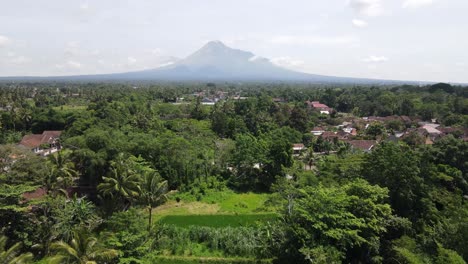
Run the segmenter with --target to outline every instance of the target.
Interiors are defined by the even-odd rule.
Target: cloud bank
[[[382,0],[349,0],[349,5],[356,13],[360,15],[371,16],[379,16],[383,14],[384,12],[383,3],[382,5]]]

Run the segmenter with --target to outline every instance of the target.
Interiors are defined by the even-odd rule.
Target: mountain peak
[[[221,47],[225,48],[227,47],[222,41],[216,40],[212,40],[214,41],[210,41],[203,46],[206,47]]]
[[[222,42],[218,40],[213,40],[215,41],[211,41],[205,44],[199,51],[208,52],[217,52],[226,50],[230,50],[231,48],[227,46]]]

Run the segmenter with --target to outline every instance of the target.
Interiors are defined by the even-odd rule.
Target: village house
[[[337,132],[329,131],[325,131],[320,137],[325,140],[329,141],[338,140],[340,137]]]
[[[204,105],[215,105],[216,101],[216,100],[205,97],[205,98],[202,99],[201,104]]]
[[[46,156],[50,154],[54,153],[60,150],[61,146],[59,140],[62,131],[43,131],[43,133],[39,134],[25,135],[19,144],[20,145],[32,150],[35,153],[39,155]]]
[[[424,124],[421,128],[427,131],[428,134],[432,136],[437,136],[443,133],[437,129],[440,126],[437,124]]]
[[[346,127],[342,129],[342,131],[348,134],[350,134],[354,136],[358,135],[357,134],[357,130],[354,128],[350,127]]]
[[[304,144],[300,143],[296,144],[293,144],[293,155],[295,156],[299,156],[304,149],[305,151],[305,147]]]
[[[374,140],[348,140],[350,141],[346,141],[352,146],[352,148],[361,150],[365,152],[370,152],[374,147],[378,143]]]
[[[330,115],[333,111],[333,109],[326,105],[321,103],[318,101],[306,101],[306,103],[308,107],[313,109],[321,113],[322,114]]]
[[[325,131],[325,129],[321,127],[314,127],[311,131],[311,132],[314,136],[318,136],[322,135]]]

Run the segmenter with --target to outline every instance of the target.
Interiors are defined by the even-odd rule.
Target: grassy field
[[[191,225],[221,227],[233,226],[231,227],[253,225],[259,221],[270,221],[277,217],[273,209],[265,207],[264,204],[268,198],[268,194],[248,193],[237,193],[230,191],[225,191],[221,192],[211,192],[206,195],[199,201],[193,201],[196,199],[189,195],[174,193],[169,196],[173,197],[164,205],[155,208],[154,213],[155,220],[167,224],[172,224],[183,227]],[[180,202],[175,201],[175,197],[180,197]]]
[[[206,226],[219,228],[231,226],[229,227],[251,226],[255,225],[260,222],[274,221],[277,217],[276,214],[271,213],[269,214],[250,214],[228,215],[220,215],[222,214],[214,215],[171,215],[163,217],[160,222],[164,224],[170,224],[175,225],[180,227],[197,226]]]
[[[265,207],[265,201],[269,199],[269,194],[249,193],[236,193],[230,190],[224,191],[210,191],[198,199],[193,195],[186,193],[178,193],[176,192],[169,194],[169,201],[153,210],[153,219],[157,222],[182,228],[186,228],[190,226],[200,226],[218,228],[255,226],[259,223],[276,220],[278,215],[273,208]],[[184,264],[207,263],[272,263],[268,261],[245,258],[225,258],[223,251],[213,251],[209,249],[203,243],[199,244],[195,243],[183,253],[179,252],[160,252],[159,255],[154,255],[149,259],[150,263],[165,263]]]
[[[246,193],[237,193],[230,190],[224,191],[211,191],[201,197],[198,202],[210,205],[216,205],[216,213],[254,213],[271,212],[275,209],[265,207],[265,202],[269,197],[270,194],[260,193],[254,193],[250,192]],[[198,201],[195,197],[189,194],[183,193],[174,193],[170,195],[171,200],[175,201],[175,198],[179,198],[182,204],[186,204]]]

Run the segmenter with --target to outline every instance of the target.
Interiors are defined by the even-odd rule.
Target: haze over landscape
[[[63,76],[120,73],[152,69],[174,65],[213,40],[219,40],[229,47],[249,52],[250,59],[269,58],[256,60],[256,70],[242,67],[244,77],[259,77],[259,66],[264,71],[267,63],[270,72],[279,68],[269,67],[273,65],[295,71],[320,75],[393,80],[421,81],[468,82],[468,53],[464,50],[468,43],[467,29],[468,19],[464,13],[468,8],[468,2],[463,0],[353,0],[307,1],[298,0],[285,2],[275,1],[176,1],[167,2],[159,1],[47,1],[47,5],[34,1],[10,1],[2,4],[0,12],[0,76]],[[284,80],[291,80],[291,75],[284,72]],[[305,77],[293,74],[296,80]],[[226,77],[238,77],[239,72]],[[210,76],[202,73],[201,78]],[[157,74],[150,79],[158,79]]]

